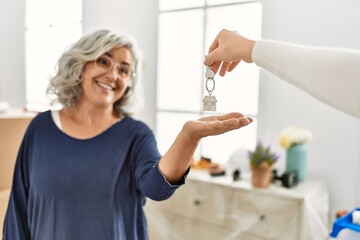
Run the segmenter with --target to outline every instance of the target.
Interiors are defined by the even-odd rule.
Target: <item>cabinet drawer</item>
[[[163,212],[159,214],[151,213],[147,212],[146,215],[148,227],[148,235],[150,240],[166,240],[173,239],[169,237],[173,234],[173,228],[172,224],[173,220],[171,216],[165,212]]]
[[[144,209],[149,212],[167,212],[171,210],[171,205],[172,199],[170,198],[166,200],[160,201],[155,201],[151,199],[147,198],[144,207]]]
[[[194,220],[188,221],[174,221],[173,224],[174,227],[172,231],[169,239],[174,240],[218,240],[225,239],[226,233],[222,232],[224,230],[214,228],[212,224],[205,225],[201,225],[193,219]]]
[[[234,192],[233,204],[234,208],[232,213],[231,230],[240,237],[243,234],[250,234],[265,239],[288,240],[293,240],[297,239],[298,233],[298,227],[300,223],[299,217],[299,208],[300,202],[295,200],[282,199],[277,197],[257,192],[250,192],[245,191],[241,192]]]
[[[209,184],[199,183],[196,181],[190,181],[185,185],[178,189],[173,197],[173,212],[178,215],[184,216],[206,222],[212,223],[217,225],[224,226],[230,214],[232,192],[230,189],[219,186],[213,184]]]

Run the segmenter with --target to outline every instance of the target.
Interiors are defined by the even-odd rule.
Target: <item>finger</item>
[[[234,130],[248,125],[253,121],[251,121],[246,117],[241,117],[243,118],[235,119],[230,119],[223,121],[223,129],[227,131],[229,131]]]
[[[246,117],[242,117],[240,118],[235,119],[237,118],[235,118],[227,119],[223,121],[222,121],[224,126],[227,126],[233,128],[231,127],[237,128],[248,125],[250,123],[251,123],[249,119]]]
[[[217,73],[219,68],[220,68],[221,62],[214,62],[212,66],[211,64],[211,69],[214,73],[215,75]]]
[[[238,129],[247,125],[251,123],[247,118],[242,118],[238,119],[232,118],[222,121],[215,121],[208,124],[206,125],[209,127],[207,132],[206,136],[223,134],[224,133]]]
[[[239,118],[243,117],[243,114],[236,112],[231,112],[233,113],[229,113],[224,115],[215,116],[217,115],[210,116],[206,116],[198,119],[200,121],[211,122],[218,121],[222,121],[233,118]]]
[[[253,122],[253,119],[248,117],[246,117],[241,113],[236,112],[232,112],[224,115],[216,116],[208,116],[198,119],[198,121],[205,122],[208,124],[212,125],[211,127],[213,128],[222,127],[222,125],[220,123],[227,125],[231,125],[233,124],[243,126]]]
[[[224,125],[224,127],[229,127],[232,129],[236,129],[247,125],[253,122],[253,119],[251,118],[245,117],[240,113],[230,113],[232,114],[228,114],[228,116],[224,116],[223,115],[224,119],[219,119],[219,121],[222,121]]]
[[[230,72],[234,69],[235,69],[235,67],[240,63],[240,59],[239,61],[235,61],[231,62],[230,66],[228,67],[227,71]]]
[[[237,112],[230,112],[232,113],[228,113],[224,115],[217,116],[216,118],[221,121],[232,118],[240,118],[245,116],[241,113]]]
[[[202,121],[214,121],[218,120],[216,116],[207,116],[205,117],[200,118],[197,120]]]
[[[213,58],[212,53],[207,54],[209,55],[205,55],[204,61],[204,65],[208,66],[212,66],[213,65],[215,61],[214,60],[214,56]]]
[[[216,39],[215,39],[211,46],[210,47],[208,51],[208,53],[209,54],[205,55],[204,64],[208,66],[210,66],[215,62],[216,50],[218,47],[218,43]],[[214,53],[215,51],[215,55]]]
[[[224,120],[218,120],[214,117],[206,117],[201,119],[206,120],[210,120],[208,121],[202,121],[198,123],[203,123],[199,125],[198,130],[199,137],[197,138],[203,138],[203,137],[219,135],[231,131],[244,127],[248,125],[252,122],[251,118],[244,117],[236,118],[227,118]]]
[[[253,120],[252,119],[247,117],[242,117],[244,118],[240,118],[239,121],[239,122],[241,126],[245,126],[253,122]]]
[[[214,62],[219,61],[219,56],[221,56],[221,50],[220,52],[217,44],[215,49],[214,47],[214,49],[210,50],[211,48],[209,49],[209,53],[205,56],[204,63],[205,65],[210,66],[214,64]]]
[[[224,76],[225,75],[230,64],[230,62],[223,62],[221,66],[220,73],[219,74],[220,76]]]
[[[211,60],[213,59],[212,54],[212,53],[207,54],[209,55],[205,55],[204,60],[204,62],[203,62],[205,66],[211,67],[211,69],[214,73],[215,74],[216,74],[219,67],[221,63],[222,62],[218,62]],[[210,58],[209,56],[210,54]]]

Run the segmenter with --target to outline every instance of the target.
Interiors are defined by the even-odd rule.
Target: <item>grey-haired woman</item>
[[[100,30],[84,36],[63,54],[59,60],[57,74],[51,80],[48,90],[64,108],[58,111],[46,111],[36,116],[28,127],[18,154],[11,195],[4,225],[4,240],[26,239],[47,240],[82,240],[147,239],[147,228],[143,208],[146,197],[156,200],[163,200],[169,198],[179,186],[183,184],[194,152],[203,137],[221,134],[247,125],[253,121],[239,113],[231,113],[221,116],[204,118],[186,122],[169,150],[162,157],[159,153],[153,133],[147,125],[131,117],[131,113],[128,108],[134,93],[139,63],[138,53],[132,41],[107,30]]]

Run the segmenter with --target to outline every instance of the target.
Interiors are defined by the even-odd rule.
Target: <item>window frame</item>
[[[234,1],[230,3],[220,4],[208,5],[206,0],[203,6],[192,7],[186,8],[187,7],[175,9],[159,10],[159,27],[162,14],[176,13],[184,11],[188,11],[200,9],[204,10],[203,29],[203,52],[207,51],[206,35],[207,35],[206,28],[208,19],[207,13],[209,9],[252,3],[261,3],[258,1]],[[175,109],[159,107],[159,91],[157,91],[156,96],[156,110],[155,133],[157,137],[159,143],[159,147],[160,151],[167,149],[162,147],[162,140],[160,136],[159,137],[159,132],[164,132],[164,127],[159,127],[159,121],[158,116],[165,114],[182,114],[190,116],[196,116],[201,117],[214,114],[212,113],[202,111],[202,106],[196,111],[183,109],[179,110]],[[243,113],[247,116],[252,117],[255,121],[256,129],[251,144],[247,146],[247,149],[255,148],[258,128],[257,122],[259,107],[259,101],[258,101],[260,90],[260,71],[258,68],[258,75],[257,79],[258,83],[257,90],[257,95],[256,112],[252,114]],[[196,155],[203,155],[203,140],[198,147]],[[158,44],[158,54],[160,51],[161,46],[159,43],[161,39],[160,33],[161,29],[159,29]],[[159,73],[161,66],[158,59],[158,71],[157,86],[159,83]],[[205,85],[201,84],[201,94],[202,96],[205,90]],[[215,112],[216,116],[217,115],[225,114],[225,112]],[[204,75],[205,67],[202,72],[202,76]],[[177,126],[179,131],[181,126]],[[262,11],[260,14],[262,19]],[[261,36],[261,29],[260,33]]]

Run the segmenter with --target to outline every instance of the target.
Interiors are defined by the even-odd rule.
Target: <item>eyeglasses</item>
[[[114,63],[114,61],[109,57],[105,55],[102,55],[94,61],[95,63],[95,67],[100,71],[104,73],[108,71],[112,71],[114,67],[118,75],[119,76],[123,78],[128,78],[134,75],[130,66],[128,63],[121,63],[123,64]]]

